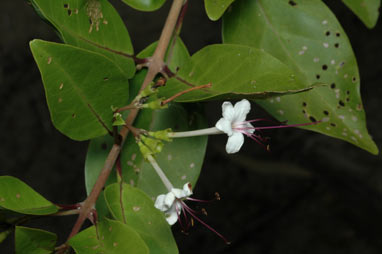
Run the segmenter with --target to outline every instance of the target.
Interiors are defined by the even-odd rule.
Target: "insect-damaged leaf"
[[[125,72],[128,77],[132,77],[135,71],[135,65],[133,59],[122,56],[101,48],[104,47],[127,54],[133,54],[133,49],[129,35],[125,25],[119,15],[110,3],[106,0],[62,0],[58,1],[34,0],[30,1],[42,18],[45,19],[57,29],[62,39],[65,43],[100,53],[107,57]]]
[[[19,179],[9,176],[0,176],[0,207],[20,213],[26,214],[37,215],[43,215],[52,214],[58,211],[57,206],[56,206],[36,192],[30,187]]]
[[[226,13],[223,22],[223,39],[225,43],[235,43],[252,46],[268,52],[293,69],[297,77],[307,86],[319,81],[329,85],[317,88],[304,93],[283,96],[266,100],[257,100],[257,102],[280,121],[288,120],[289,123],[300,123],[309,121],[324,120],[324,122],[304,128],[316,131],[327,135],[345,140],[373,153],[378,153],[378,149],[370,137],[366,128],[365,116],[360,95],[360,80],[356,60],[347,36],[335,17],[327,7],[320,0],[299,0],[291,1],[285,0],[263,1],[240,0],[234,3],[230,12]]]
[[[103,55],[69,45],[47,42],[39,40],[35,40],[30,43],[33,55],[37,63],[41,73],[52,121],[56,128],[69,137],[76,140],[85,140],[101,136],[107,133],[107,129],[111,130],[113,114],[111,106],[118,107],[122,106],[127,102],[128,96],[128,81],[123,71],[111,61]]]
[[[211,88],[190,92],[177,98],[176,101],[185,102],[198,101],[216,98],[224,99],[231,98],[260,98],[275,94],[283,94],[300,92],[311,88],[296,78],[293,70],[283,63],[266,52],[251,47],[239,45],[225,45],[217,44],[208,46],[195,53],[187,63],[181,67],[175,77],[170,79],[165,87],[160,90],[160,95],[168,97],[197,85],[212,84]],[[176,77],[185,80],[188,84],[177,79]]]

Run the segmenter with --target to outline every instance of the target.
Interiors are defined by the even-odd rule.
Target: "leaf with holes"
[[[164,254],[178,253],[177,245],[174,239],[169,225],[165,219],[163,213],[156,209],[153,202],[145,193],[138,189],[126,184],[122,184],[122,192],[120,184],[114,184],[107,187],[104,193],[109,208],[114,218],[122,222],[127,222],[127,224],[139,233],[141,237],[146,243],[151,253]]]
[[[118,221],[110,220],[105,218],[97,224],[97,231],[94,226],[93,226],[79,233],[69,240],[69,245],[74,249],[77,254],[99,254],[103,253],[122,254],[128,253],[135,254],[148,254],[149,250],[145,243],[136,231],[129,226]]]
[[[37,40],[33,40],[30,44],[33,55],[37,63],[41,73],[52,121],[56,128],[69,137],[75,140],[85,140],[101,136],[107,133],[112,129],[112,122],[113,114],[111,106],[120,107],[126,104],[128,97],[128,81],[125,75],[116,65],[103,55],[68,45],[48,42]]]
[[[218,20],[224,13],[226,10],[231,4],[231,3],[235,1],[236,0],[204,0],[205,8],[207,14],[210,19],[214,21]]]
[[[58,211],[58,208],[39,194],[26,184],[20,180],[11,176],[0,176],[0,207],[20,213],[26,214],[37,215],[45,215],[52,214]]]
[[[379,15],[379,9],[381,4],[381,0],[343,0],[343,1],[347,7],[351,9],[361,20],[368,28],[372,28],[376,25]]]
[[[257,100],[257,102],[280,121],[288,120],[289,123],[303,123],[309,120],[314,121],[321,120],[325,122],[304,128],[319,132],[333,137],[345,140],[375,154],[379,151],[367,132],[364,112],[360,95],[360,82],[356,60],[347,36],[335,17],[327,7],[319,0],[297,0],[291,1],[285,0],[263,1],[242,0],[234,3],[231,11],[226,14],[223,21],[223,42],[228,43],[237,43],[251,46],[265,50],[293,69],[299,79],[307,86],[319,81],[330,85],[313,89],[308,92],[263,100]]]
[[[165,0],[121,0],[125,3],[133,8],[134,8],[141,11],[154,11],[158,9],[164,4]]]
[[[107,48],[130,55],[133,55],[133,49],[129,34],[121,18],[111,4],[106,0],[64,0],[60,1],[30,0],[33,6],[43,19],[45,19],[57,29],[62,39],[65,43],[100,53],[107,57],[117,65],[120,69],[124,71],[129,78],[133,76],[135,72],[135,65],[133,59],[108,51],[103,48]]]
[[[38,229],[31,228],[19,226],[16,226],[15,231],[15,253],[20,254],[49,254],[54,252],[54,248],[57,240],[57,236],[53,233]]]
[[[176,101],[183,102],[188,102],[205,100],[215,98],[223,99],[232,98],[261,98],[276,94],[283,94],[300,92],[311,88],[296,78],[294,72],[290,68],[280,61],[269,54],[261,50],[246,46],[238,45],[225,45],[218,44],[208,46],[195,53],[187,63],[181,67],[176,76],[167,81],[167,85],[160,90],[160,96],[169,97],[175,94],[195,86],[211,83],[213,87],[206,89],[192,91],[177,98]]]

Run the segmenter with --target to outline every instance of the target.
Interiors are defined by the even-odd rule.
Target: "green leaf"
[[[368,28],[372,28],[376,25],[379,15],[379,9],[381,4],[381,0],[343,0],[343,1],[347,7],[351,9],[361,20]]]
[[[293,93],[303,91],[310,88],[295,78],[294,72],[287,66],[269,54],[261,50],[246,46],[238,45],[224,45],[219,44],[208,46],[202,49],[192,56],[191,60],[180,69],[176,76],[191,84],[187,85],[176,78],[171,78],[165,87],[160,89],[159,96],[169,97],[175,94],[190,88],[191,85],[196,86],[211,83],[212,87],[208,89],[200,89],[183,95],[177,98],[176,101],[185,102],[197,101],[215,98],[240,98],[244,97],[251,98],[259,98],[275,94]]]
[[[20,213],[26,214],[37,215],[45,215],[52,214],[58,211],[58,208],[53,204],[36,192],[30,187],[23,182],[18,179],[11,176],[0,176],[0,207]]]
[[[224,13],[226,10],[231,4],[231,3],[235,1],[236,0],[204,0],[204,1],[206,12],[209,18],[214,21],[218,20]]]
[[[128,97],[128,81],[122,70],[107,58],[100,54],[68,45],[54,43],[37,40],[33,40],[30,45],[34,57],[37,63],[41,73],[52,121],[56,128],[69,137],[75,140],[85,140],[97,137],[108,133],[107,128],[111,131],[113,114],[111,106],[119,107],[126,104]]]
[[[118,221],[110,220],[105,218],[98,223],[98,227],[96,231],[94,226],[87,229],[79,233],[69,240],[69,245],[73,247],[77,254],[99,254],[103,253],[112,254],[123,254],[127,253],[136,254],[148,254],[149,250],[145,243],[136,231],[129,226]],[[97,230],[99,235],[97,237]]]
[[[24,227],[20,226],[16,226],[15,235],[15,254],[48,254],[53,253],[55,245],[57,240],[57,236],[53,233],[38,229]]]
[[[266,100],[256,100],[259,104],[280,121],[288,120],[290,124],[310,121],[322,120],[326,122],[304,128],[312,130],[334,137],[345,140],[377,155],[378,149],[367,132],[364,112],[360,95],[360,80],[356,60],[347,36],[335,17],[327,7],[320,0],[295,0],[293,5],[288,0],[260,1],[243,0],[233,3],[231,11],[226,14],[223,21],[223,42],[228,43],[236,43],[251,46],[265,50],[293,69],[298,79],[303,81],[306,86],[319,81],[329,85],[303,93],[283,96]]]
[[[133,49],[128,32],[121,18],[111,4],[106,0],[65,0],[59,1],[31,0],[31,2],[39,14],[57,29],[62,39],[65,43],[100,53],[107,57],[126,73],[129,78],[133,76],[135,71],[135,65],[133,59],[122,56],[104,49],[102,47],[132,55]]]
[[[77,254],[104,254],[105,250],[102,243],[97,236],[97,232],[95,226],[92,226],[80,232],[73,237],[68,241],[68,244],[74,249]]]
[[[164,4],[165,0],[121,0],[125,3],[133,8],[134,8],[141,11],[153,11],[158,9]]]
[[[104,193],[109,208],[115,219],[124,222],[138,232],[149,248],[151,254],[167,254],[178,253],[177,245],[174,239],[169,225],[165,219],[163,213],[156,209],[153,202],[145,193],[138,189],[126,184],[114,184],[107,187]]]

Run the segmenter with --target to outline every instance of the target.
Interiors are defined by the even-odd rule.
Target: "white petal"
[[[154,206],[158,209],[163,212],[168,210],[168,208],[164,203],[165,197],[166,195],[164,194],[160,194],[162,195],[159,195],[156,199]]]
[[[175,188],[174,187],[171,191],[176,198],[180,199],[185,197],[185,195],[184,190]]]
[[[239,132],[234,132],[232,136],[229,137],[226,146],[226,150],[228,154],[230,154],[238,152],[242,146],[244,142],[244,135]]]
[[[216,124],[215,127],[221,131],[222,131],[228,135],[229,136],[231,136],[233,134],[232,127],[232,123],[226,119],[225,118],[221,118]]]
[[[231,102],[225,101],[227,102],[223,102],[222,107],[222,112],[223,118],[224,118],[229,121],[232,122],[233,119],[235,114],[233,106]]]
[[[246,128],[246,132],[252,133],[251,134],[255,132],[255,128],[252,124],[248,123],[245,124]]]
[[[170,192],[167,194],[166,195],[164,201],[164,205],[167,206],[167,209],[171,209],[170,208],[173,204],[175,200],[175,196],[174,193]]]
[[[193,194],[192,189],[192,187],[190,183],[188,181],[185,185],[184,183],[183,189],[185,197],[188,197],[192,195]]]
[[[247,114],[250,112],[251,106],[249,101],[245,99],[243,99],[235,104],[234,109],[234,122],[241,122],[245,121]]]
[[[177,214],[177,212],[175,206],[175,205],[171,208],[172,209],[165,214],[166,215],[166,219],[169,224],[172,225],[176,223],[178,219],[178,215],[179,214],[180,214],[181,209],[180,211],[178,208],[179,213]],[[179,206],[178,207],[179,209]]]

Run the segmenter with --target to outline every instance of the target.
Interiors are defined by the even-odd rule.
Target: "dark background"
[[[211,136],[201,177],[195,190],[195,197],[209,199],[217,190],[223,199],[207,206],[209,214],[205,220],[233,242],[227,247],[222,240],[198,223],[187,235],[181,234],[177,225],[173,227],[181,253],[270,253],[274,254],[301,253],[332,253],[361,254],[382,253],[382,160],[380,155],[374,156],[345,142],[314,133],[298,129],[272,130],[272,152],[268,153],[253,142],[246,142],[240,154],[229,156],[224,152],[226,137]],[[85,196],[83,171],[87,142],[75,142],[60,134],[51,124],[39,73],[29,49],[28,41],[37,38],[53,41],[58,40],[52,28],[40,20],[32,8],[23,1],[1,0],[0,9],[0,175],[11,175],[20,178],[54,203],[75,203],[83,200]],[[326,1],[338,17],[349,37],[358,60],[362,82],[362,95],[370,132],[380,149],[382,144],[380,101],[382,94],[382,49],[382,19],[373,30],[369,30],[339,1]],[[157,12],[149,13],[136,12],[119,1],[112,2],[125,20],[137,52],[158,38],[171,1]],[[183,27],[182,36],[191,53],[208,44],[220,42],[220,22],[210,22],[204,12],[203,1],[191,1]],[[68,234],[76,218],[64,218],[46,219],[30,224],[58,233],[61,243]],[[212,125],[220,116],[220,103],[208,103],[205,108]],[[13,253],[13,241],[12,237],[0,245],[0,253]],[[261,109],[255,106],[255,112],[266,115]]]

